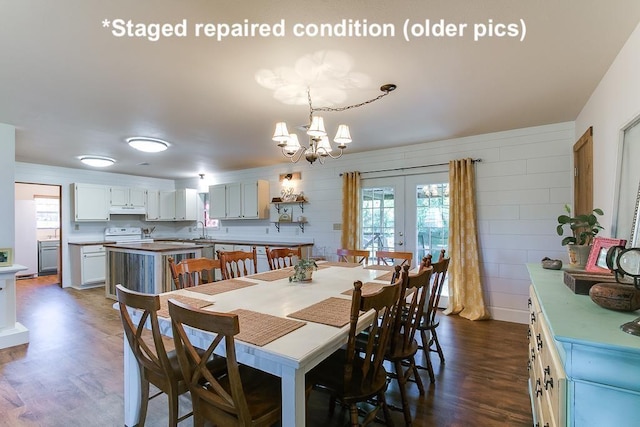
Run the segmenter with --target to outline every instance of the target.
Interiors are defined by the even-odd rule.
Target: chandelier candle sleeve
[[[272,138],[282,150],[283,155],[293,162],[298,162],[304,156],[307,161],[312,164],[317,160],[323,165],[325,157],[336,159],[341,157],[348,144],[352,142],[349,127],[345,124],[340,124],[334,139],[339,150],[337,155],[332,154],[333,150],[325,129],[323,117],[313,114],[318,111],[339,112],[363,106],[376,101],[387,95],[396,88],[396,84],[385,84],[379,89],[384,93],[372,99],[356,104],[340,107],[313,107],[311,96],[311,89],[307,87],[307,93],[309,109],[309,123],[306,127],[309,138],[308,147],[300,144],[297,134],[289,132],[285,122],[278,122]]]

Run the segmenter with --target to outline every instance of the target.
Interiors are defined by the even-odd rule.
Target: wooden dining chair
[[[275,270],[287,267],[293,265],[295,256],[297,259],[301,259],[301,247],[293,248],[276,248],[272,249],[267,246],[265,248],[270,270]]]
[[[375,256],[379,265],[393,265],[398,264],[403,265],[407,264],[411,267],[413,256],[413,252],[406,252],[386,251],[380,250],[375,252]]]
[[[251,252],[243,251],[218,251],[217,253],[220,260],[223,279],[228,279],[245,276],[257,273],[257,253],[256,248],[254,245]]]
[[[402,281],[399,299],[401,303],[400,308],[394,314],[393,325],[388,348],[385,354],[385,359],[393,364],[395,372],[388,375],[392,378],[397,379],[400,392],[405,423],[409,427],[412,423],[412,419],[407,391],[407,383],[412,377],[417,384],[420,395],[424,395],[425,391],[415,361],[415,356],[418,350],[418,343],[416,339],[416,332],[421,321],[432,272],[432,268],[424,268],[416,274],[409,274],[409,265],[404,265],[401,277]]]
[[[125,335],[137,362],[140,375],[141,405],[138,426],[144,426],[147,412],[148,401],[164,393],[168,395],[169,409],[169,426],[176,427],[177,423],[191,416],[192,412],[179,417],[178,410],[178,396],[188,391],[188,385],[185,381],[179,366],[175,350],[167,352],[163,340],[158,323],[157,312],[160,308],[160,299],[158,295],[145,294],[130,290],[118,283],[116,290],[119,309]],[[213,374],[218,375],[224,372],[225,366],[222,358],[216,357],[211,360],[207,367]],[[147,322],[151,329],[152,344],[147,342],[145,331]],[[137,310],[141,312],[140,318],[136,323],[131,315],[130,310]],[[150,383],[161,391],[149,397]]]
[[[356,262],[364,265],[368,265],[370,253],[366,250],[353,250],[349,249],[339,248],[337,250],[338,262]]]
[[[221,265],[220,260],[208,258],[192,258],[184,259],[177,264],[172,257],[168,257],[168,262],[175,289],[181,289],[208,283],[215,281],[215,270],[221,270]]]
[[[384,286],[377,293],[362,294],[362,282],[356,280],[352,297],[348,341],[346,346],[332,354],[307,374],[307,381],[314,384],[316,388],[327,391],[331,396],[329,412],[333,413],[336,398],[350,410],[350,426],[365,426],[374,421],[378,412],[382,409],[386,425],[392,425],[391,416],[385,398],[387,372],[383,366],[384,356],[392,326],[393,313],[397,307],[398,302],[399,286]],[[357,344],[357,327],[359,314],[370,310],[374,312],[368,327],[369,333],[361,349]],[[363,421],[359,421],[359,410],[356,404],[363,402],[371,403],[374,397],[373,409],[365,415]]]
[[[281,417],[281,382],[278,377],[238,363],[236,357],[234,336],[241,332],[237,314],[220,313],[198,309],[169,298],[168,304],[172,323],[173,336],[180,366],[182,370],[182,375],[187,378],[193,406],[194,426],[199,427],[204,426],[206,420],[217,426],[270,426],[279,421]],[[207,360],[223,340],[226,363],[226,375],[215,377],[204,365],[203,361]],[[203,354],[199,354],[192,343],[186,327],[216,334]]]
[[[421,340],[421,345],[427,364],[426,368],[418,365],[417,367],[428,370],[431,383],[435,383],[435,377],[432,363],[430,357],[430,352],[437,352],[439,356],[441,364],[445,364],[445,359],[438,338],[436,329],[439,325],[437,318],[438,307],[441,294],[447,274],[450,258],[444,258],[431,265],[432,271],[431,284],[428,299],[425,310],[418,328]],[[427,337],[427,330],[431,334]],[[444,255],[444,250],[440,253]]]

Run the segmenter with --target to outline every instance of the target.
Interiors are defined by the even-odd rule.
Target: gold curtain
[[[485,305],[479,267],[475,195],[475,170],[473,160],[468,158],[459,160],[451,160],[449,166],[450,196],[449,250],[451,260],[449,268],[449,302],[444,314],[458,314],[462,317],[472,320],[490,319],[490,314]]]
[[[360,241],[359,229],[360,221],[360,193],[361,183],[360,172],[343,172],[343,188],[342,211],[342,224],[341,247],[348,249],[359,249]]]

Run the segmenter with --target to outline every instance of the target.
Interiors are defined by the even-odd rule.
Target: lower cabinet
[[[566,409],[567,379],[551,334],[548,327],[533,288],[531,286],[529,304],[530,315],[529,338],[529,359],[528,363],[529,377],[529,387],[532,404],[532,409],[535,426],[543,427],[566,426]]]
[[[106,269],[106,255],[104,246],[100,245],[71,245],[71,259],[72,281],[72,286],[76,288],[84,288],[101,286],[105,283]]]
[[[545,270],[538,264],[528,264],[528,269],[532,280],[529,302],[529,389],[535,426],[601,427],[605,426],[632,427],[640,425],[640,338],[621,331],[620,325],[638,319],[638,312],[620,312],[604,309],[593,302],[588,295],[575,295],[563,282],[563,271]]]

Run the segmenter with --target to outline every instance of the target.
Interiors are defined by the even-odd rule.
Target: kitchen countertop
[[[195,249],[201,249],[210,245],[206,244],[187,244],[173,243],[167,241],[163,242],[126,242],[120,243],[104,244],[105,248],[124,249],[152,252],[173,252],[182,250],[187,251]]]
[[[195,239],[167,238],[158,238],[153,241],[182,241],[193,242],[201,244],[221,244],[244,245],[266,246],[281,247],[313,246],[314,242],[295,242],[289,241],[267,240],[249,240],[227,239],[216,238],[202,239],[201,238]]]
[[[77,242],[71,241],[67,243],[70,245],[76,245],[80,246],[97,245],[116,244],[116,242],[114,241],[97,240],[95,241],[85,241]]]

